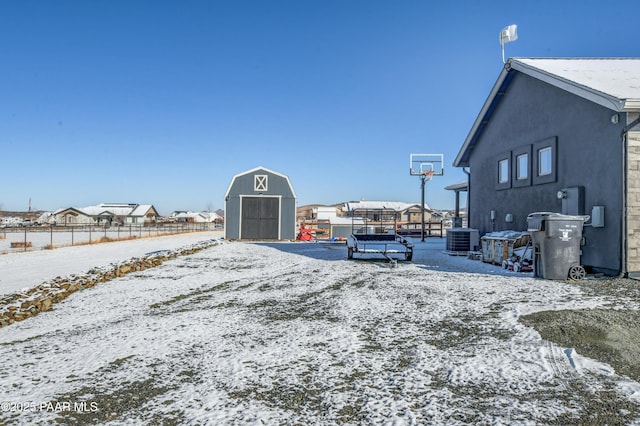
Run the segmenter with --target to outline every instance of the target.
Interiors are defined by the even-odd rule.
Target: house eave
[[[509,60],[510,67],[514,69],[544,82],[558,88],[581,97],[592,102],[617,112],[623,111],[625,106],[625,101],[613,96],[585,86],[579,84],[543,70],[514,59]]]
[[[623,99],[617,97],[583,85],[536,67],[516,58],[512,58],[506,63],[463,144],[453,163],[453,167],[470,167],[469,159],[476,143],[491,120],[493,112],[501,100],[514,74],[514,70],[558,88],[616,112],[640,112],[640,99],[633,98]]]

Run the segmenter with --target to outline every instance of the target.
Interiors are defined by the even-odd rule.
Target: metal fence
[[[222,229],[220,225],[196,223],[187,223],[183,224],[161,224],[150,226],[140,226],[133,225],[105,227],[84,225],[80,226],[40,226],[18,227],[6,227],[0,229],[0,254],[28,251],[51,249],[68,246],[94,244],[104,242],[142,238],[182,233],[207,231]]]

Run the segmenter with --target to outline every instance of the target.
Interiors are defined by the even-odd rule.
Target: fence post
[[[24,235],[25,233],[24,240],[24,250],[26,253],[27,249],[27,227],[25,227],[24,230]]]

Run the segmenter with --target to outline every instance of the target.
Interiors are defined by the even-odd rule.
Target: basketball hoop
[[[424,170],[423,173],[424,178],[426,181],[430,181],[434,175],[435,173],[435,171],[433,170]]]
[[[421,208],[421,241],[425,242],[425,191],[426,183],[431,180],[434,176],[444,176],[444,158],[443,154],[410,154],[409,171],[411,176],[420,176],[421,180]]]

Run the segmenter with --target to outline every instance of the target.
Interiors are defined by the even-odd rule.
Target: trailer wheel
[[[348,247],[348,259],[353,259],[353,249],[352,247]]]
[[[575,280],[580,280],[585,278],[586,276],[586,272],[585,270],[582,266],[578,265],[576,266],[572,266],[569,271],[569,278]]]
[[[409,252],[405,253],[405,259],[408,261],[412,261],[413,252]]]

